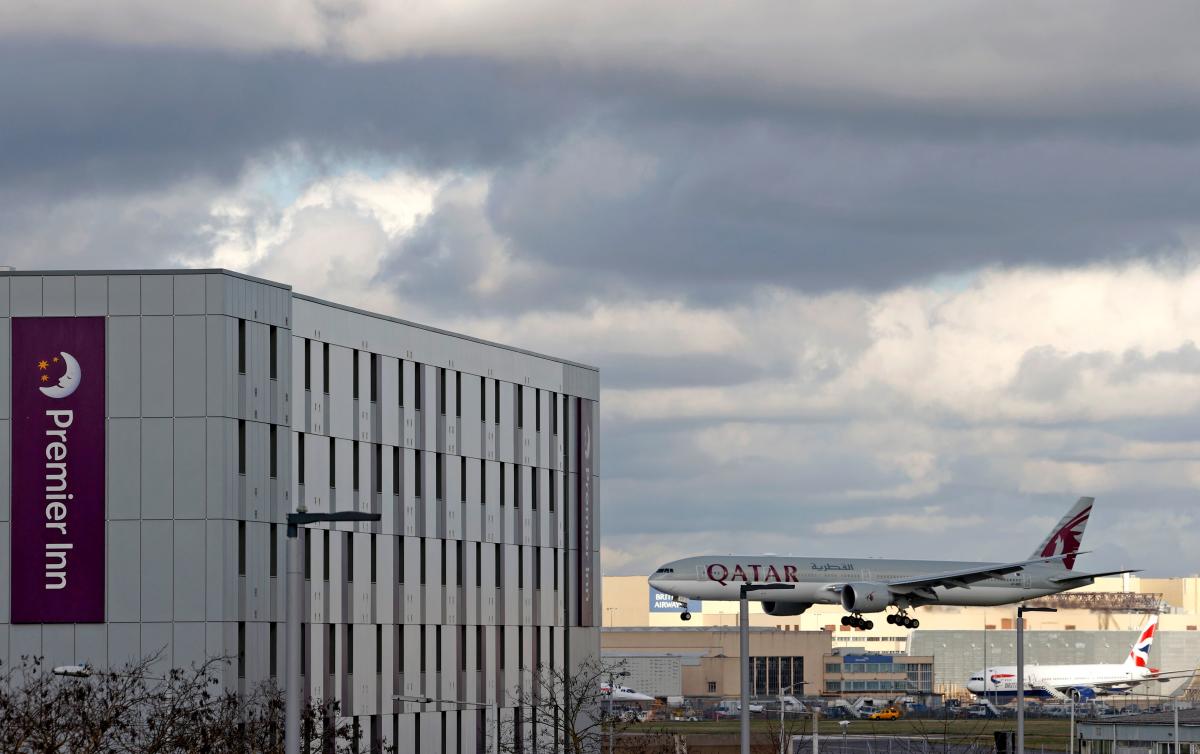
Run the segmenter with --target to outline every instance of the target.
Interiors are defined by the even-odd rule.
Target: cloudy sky
[[[665,559],[711,550],[1011,559],[1026,556],[1077,495],[1097,496],[1083,567],[1141,567],[1160,575],[1197,572],[1200,465],[1200,51],[1196,3],[1054,2],[646,2],[300,0],[78,3],[53,0],[0,7],[0,261],[22,268],[221,266],[291,282],[299,290],[601,366],[605,573],[643,573]]]

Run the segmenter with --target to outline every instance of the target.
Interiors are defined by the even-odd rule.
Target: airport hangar
[[[13,570],[0,580],[0,661],[43,654],[51,665],[84,662],[103,668],[165,650],[156,671],[219,656],[236,657],[223,678],[228,687],[245,690],[284,673],[285,515],[301,503],[313,512],[360,510],[382,514],[381,523],[313,526],[305,530],[304,684],[311,697],[337,699],[371,745],[391,741],[399,751],[483,752],[483,714],[466,705],[398,703],[392,694],[499,703],[502,717],[513,717],[512,689],[530,687],[528,669],[542,663],[563,667],[599,653],[598,507],[598,371],[590,367],[294,294],[289,286],[224,270],[134,272],[21,272],[0,274],[0,360],[0,556]]]
[[[889,689],[907,687],[919,693],[968,698],[964,684],[971,673],[984,667],[1015,664],[1014,607],[919,607],[920,629],[909,630],[876,621],[875,631],[863,631],[839,625],[840,606],[816,605],[800,616],[771,617],[751,602],[751,666],[755,689],[779,693],[778,679],[787,679],[782,658],[803,658],[805,694],[847,698],[885,696]],[[1046,664],[1121,663],[1149,613],[1159,614],[1159,625],[1150,656],[1151,666],[1174,670],[1193,668],[1200,656],[1200,576],[1154,579],[1127,575],[1100,579],[1090,587],[1029,602],[1058,608],[1058,613],[1034,613],[1027,616],[1026,646],[1028,662]],[[626,685],[676,689],[668,695],[696,696],[737,694],[737,686],[726,683],[722,663],[736,665],[737,643],[725,647],[724,631],[736,636],[737,602],[691,602],[691,622],[680,622],[681,609],[670,597],[650,588],[645,576],[604,576],[602,650],[608,659],[625,661],[633,675],[625,679]],[[1140,690],[1167,694],[1176,690],[1183,680]]]

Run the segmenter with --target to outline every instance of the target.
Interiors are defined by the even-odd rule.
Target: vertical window
[[[494,390],[494,423],[498,425],[500,422],[500,388],[499,379],[493,382]]]
[[[435,497],[438,501],[444,499],[444,455],[441,453],[435,453]]]
[[[487,379],[480,377],[480,394],[479,398],[480,410],[480,418],[481,422],[486,422],[486,387]]]
[[[311,340],[305,337],[304,342],[304,390],[311,390],[311,379],[312,375],[311,366]]]
[[[326,528],[323,532],[323,579],[326,583],[330,580],[331,564],[331,531]]]
[[[538,490],[539,486],[538,481],[538,469],[535,467],[531,467],[532,480],[531,483],[531,507],[533,510],[537,510],[538,504]]]
[[[506,503],[506,480],[505,463],[501,460],[499,467],[500,477],[499,475],[500,487],[500,506],[504,507]]]
[[[499,666],[501,670],[505,669],[505,633],[506,633],[504,624],[497,626],[497,650]]]
[[[516,420],[516,425],[518,429],[523,428],[523,398],[524,396],[523,385],[516,385],[517,397]]]
[[[447,540],[440,540],[440,584],[444,587],[447,583]]]
[[[461,540],[455,541],[456,553],[456,585],[462,587],[464,583],[464,577],[465,565],[463,544]]]
[[[558,397],[556,393],[551,392],[549,402],[551,430],[554,435],[558,435],[557,414],[557,403]]]
[[[458,629],[458,641],[457,652],[459,659],[459,670],[463,671],[467,671],[467,653],[466,649],[467,639],[467,629],[466,625],[460,625]]]
[[[278,379],[277,360],[277,329],[274,325],[269,327],[269,379]]]
[[[552,514],[555,510],[556,498],[557,474],[552,470],[549,475],[549,509]]]
[[[376,353],[370,353],[370,370],[369,381],[370,401],[374,403],[378,402],[378,358]]]
[[[369,535],[370,552],[370,583],[376,583],[377,575],[377,544],[376,535],[373,533]]]
[[[243,319],[238,319],[238,370],[241,375],[246,373],[247,352],[246,341],[246,321]]]
[[[447,395],[446,386],[446,372],[445,368],[439,368],[437,377],[438,401],[438,405],[439,413],[444,416],[446,415],[446,399]]]
[[[460,502],[465,503],[467,499],[467,461],[466,457],[460,457]]]
[[[359,461],[360,452],[359,454],[360,444],[356,440],[352,442],[352,491],[358,491],[359,487],[360,466]]]
[[[553,565],[553,587],[556,592],[559,588],[559,561],[556,554],[552,557]]]
[[[533,549],[534,560],[533,565],[534,573],[535,589],[542,589],[541,559],[541,548],[535,545]]]
[[[456,371],[455,376],[456,384],[455,388],[456,402],[456,417],[461,418],[462,412],[462,376],[461,372]]]
[[[420,569],[420,584],[425,586],[426,582],[427,571],[426,564],[426,539],[422,536],[419,541]]]
[[[269,578],[276,578],[278,574],[278,567],[277,563],[278,557],[278,525],[273,523],[270,526],[269,559]]]
[[[306,528],[300,530],[303,532],[304,560],[304,576],[306,580],[311,580],[312,576],[312,562],[311,537],[310,530]]]
[[[352,532],[345,532],[345,548],[344,561],[345,565],[346,581],[351,584],[354,580],[354,541]]]
[[[494,546],[495,550],[494,552],[495,558],[494,563],[495,571],[494,575],[495,579],[494,584],[497,589],[502,588],[503,583],[502,574],[502,549],[501,544],[497,543]]]
[[[382,445],[376,444],[374,447],[374,489],[377,494],[382,494]]]
[[[518,558],[518,589],[524,589],[524,553],[525,547],[520,545],[517,546]]]
[[[375,652],[376,664],[376,673],[381,674],[383,670],[383,660],[382,656],[383,652],[383,648],[382,625],[376,623],[376,648]]]
[[[422,380],[423,366],[418,363],[414,363],[414,410],[422,410],[423,406],[422,385]]]
[[[397,393],[399,406],[404,406],[404,360],[400,359],[398,363],[398,391]]]
[[[486,492],[487,488],[486,481],[486,462],[481,459],[479,468],[480,470],[479,478],[480,488],[480,499],[481,505],[486,505],[487,500],[487,496]]]
[[[484,653],[483,651],[484,635],[483,625],[476,625],[476,670],[481,671],[483,670],[483,659]]]
[[[335,440],[330,436],[328,450],[328,467],[329,487],[332,489],[336,488],[336,463]]]
[[[246,575],[246,523],[243,521],[238,521],[238,526],[237,557],[238,573],[241,577]]]
[[[402,626],[396,625],[396,653],[399,674],[405,672],[404,631]]]
[[[329,343],[323,343],[323,391],[327,396],[330,392],[330,379],[331,375],[330,360],[330,347]]]
[[[307,675],[307,628],[306,624],[302,622],[300,626],[300,644],[301,648],[300,671],[302,677]]]
[[[514,504],[514,508],[519,508],[522,501],[524,474],[522,468],[519,464],[514,464],[514,470],[513,474],[514,480],[514,495],[513,500]]]
[[[359,351],[355,348],[352,352],[352,396],[353,400],[359,400]]]
[[[269,625],[269,675],[274,678],[277,674],[277,654],[278,650],[277,635],[277,623],[272,621]]]
[[[482,587],[482,542],[476,542],[475,547],[476,551],[475,556],[475,587]]]
[[[541,430],[541,412],[540,389],[535,389],[535,431],[540,432]]]
[[[326,675],[332,675],[334,671],[335,661],[336,627],[334,624],[328,624],[328,645],[326,671]]]
[[[269,476],[273,479],[278,477],[278,459],[277,436],[277,427],[273,423],[269,428]]]
[[[246,453],[246,424],[244,420],[239,420],[237,429],[238,433],[237,440],[238,464],[238,474],[246,475],[247,462]]]
[[[414,453],[415,462],[414,465],[414,476],[415,496],[419,498],[423,497],[423,486],[422,479],[424,451],[418,450]]]
[[[400,451],[397,446],[392,449],[392,493],[397,496],[400,492]]]
[[[245,629],[245,622],[239,621],[237,625],[237,672],[239,678],[245,678],[246,672],[246,667],[245,646],[246,642]]]
[[[305,484],[305,435],[302,433],[298,433],[298,456],[297,460],[298,470],[298,484],[302,485]]]
[[[443,653],[442,648],[442,637],[441,626],[436,626],[433,628],[435,635],[435,672],[442,673],[442,657]],[[443,716],[443,724],[444,722],[444,714]]]
[[[427,632],[425,626],[421,626],[420,629],[420,672],[424,673],[427,669]]]

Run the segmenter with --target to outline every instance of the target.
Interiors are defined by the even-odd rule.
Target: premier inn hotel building
[[[303,684],[309,697],[339,699],[343,714],[360,724],[364,744],[393,743],[400,752],[483,752],[485,710],[464,704],[395,702],[393,694],[499,704],[502,718],[521,716],[515,701],[539,664],[563,669],[599,653],[598,512],[597,506],[598,372],[594,368],[295,294],[287,285],[218,270],[142,272],[20,272],[0,274],[0,473],[0,556],[10,571],[0,579],[0,661],[40,655],[50,664],[117,665],[161,652],[160,669],[229,656],[226,685],[245,691],[270,678],[284,680],[286,514],[303,506],[312,512],[361,511],[382,514],[380,523],[316,525],[301,530],[304,565]]]

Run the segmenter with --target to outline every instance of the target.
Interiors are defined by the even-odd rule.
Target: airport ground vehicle
[[[870,714],[868,717],[869,720],[897,720],[902,716],[897,708],[886,708]]]

